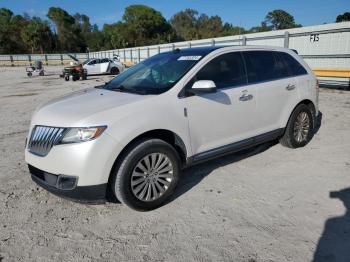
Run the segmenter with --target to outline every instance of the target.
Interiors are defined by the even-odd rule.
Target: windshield
[[[141,94],[143,95],[154,94],[160,94],[167,91],[173,87],[203,56],[196,54],[183,53],[180,51],[175,51],[173,52],[161,53],[141,62],[122,73],[109,82],[103,87],[104,89]]]

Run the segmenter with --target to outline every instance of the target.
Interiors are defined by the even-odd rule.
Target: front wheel
[[[115,75],[119,74],[119,69],[115,67],[113,67],[112,69],[111,67],[110,74]]]
[[[313,114],[308,106],[304,104],[300,104],[300,105],[296,107],[291,116],[286,127],[285,132],[283,136],[280,140],[280,143],[284,146],[291,148],[296,148],[305,146],[311,139],[313,134]]]
[[[123,156],[117,168],[112,177],[111,188],[117,199],[131,208],[140,211],[152,210],[162,205],[173,193],[179,179],[180,173],[180,161],[176,150],[169,144],[159,139],[146,139],[134,144]]]

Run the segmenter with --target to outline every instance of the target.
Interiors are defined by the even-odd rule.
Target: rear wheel
[[[291,148],[296,148],[305,146],[312,138],[313,124],[314,123],[313,119],[313,115],[309,107],[304,104],[300,104],[293,112],[289,120],[283,136],[280,140],[280,143],[285,146]]]
[[[155,209],[163,204],[172,194],[177,184],[180,174],[180,162],[179,157],[175,149],[169,144],[159,139],[150,139],[146,140],[142,140],[132,146],[123,156],[113,176],[111,185],[112,190],[119,201],[133,209],[143,211]]]

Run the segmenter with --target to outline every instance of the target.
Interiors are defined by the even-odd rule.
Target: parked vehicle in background
[[[86,80],[87,78],[87,70],[83,68],[82,64],[78,64],[73,62],[71,62],[71,65],[67,67],[65,67],[62,71],[61,77],[65,77],[63,78],[67,81],[69,81],[69,79],[72,79],[74,81],[76,81],[80,79],[82,80]]]
[[[312,71],[296,53],[288,49],[275,47],[249,46],[192,48],[161,53],[139,63],[104,85],[55,100],[38,109],[33,116],[24,155],[34,181],[51,192],[66,197],[83,201],[104,200],[109,193],[131,208],[138,210],[149,210],[159,207],[172,195],[180,178],[181,170],[188,166],[272,140],[279,139],[282,145],[291,148],[303,147],[311,140],[318,109],[318,83]]]
[[[38,60],[36,60],[34,66],[30,66],[26,67],[27,76],[29,77],[33,76],[34,72],[35,73],[40,76],[44,76],[44,71],[45,71],[42,65],[42,61]]]
[[[93,58],[95,59],[90,59],[86,60],[83,64],[84,69],[86,69],[88,74],[90,75],[95,74],[111,74],[116,75],[123,72],[125,70],[125,66],[118,60],[117,59],[101,58],[103,59],[97,58]]]

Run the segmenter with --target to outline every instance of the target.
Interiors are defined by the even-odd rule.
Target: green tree
[[[81,32],[82,30],[80,26],[79,19],[78,20],[69,14],[64,10],[58,7],[50,7],[47,15],[53,22],[57,30],[59,44],[59,48],[63,51],[74,52],[86,52],[86,44],[83,37]]]
[[[267,23],[265,22],[261,22],[261,25],[259,26],[253,27],[248,31],[251,33],[263,32],[270,31],[272,30],[272,26],[267,26]]]
[[[283,10],[274,10],[270,12],[266,15],[265,21],[266,25],[272,28],[272,30],[276,30],[285,29],[291,28],[300,27],[301,25],[295,23],[294,17],[287,12]]]
[[[350,21],[350,12],[344,12],[346,13],[337,16],[336,21],[337,22],[339,22]]]
[[[188,40],[197,39],[198,37],[197,30],[196,30],[198,15],[198,11],[197,11],[193,9],[186,9],[183,11],[181,11],[177,13],[171,18],[170,22],[175,31],[177,36],[178,36],[179,40]]]
[[[116,22],[118,23],[110,24],[105,24],[103,28],[104,46],[105,49],[111,49],[124,48],[128,46],[129,46],[129,44],[126,39],[127,35],[127,29],[125,24],[121,22]]]
[[[19,53],[23,53],[27,52],[25,43],[21,40],[21,29],[29,22],[22,16],[18,15],[14,15],[12,11],[8,9],[4,8],[0,8],[0,54],[7,54],[11,53],[14,54]]]
[[[223,23],[222,18],[216,15],[214,16],[209,16],[205,14],[200,14],[195,10],[191,9],[187,9],[177,13],[171,18],[170,22],[174,29],[177,35],[179,40],[188,40],[208,38],[240,34],[244,33],[245,31],[243,28],[234,26],[228,23]]]
[[[33,53],[39,51],[40,53],[49,52],[52,50],[53,42],[52,44],[53,35],[51,30],[47,21],[44,21],[37,17],[33,17],[26,26],[22,29],[21,33],[21,37],[24,43],[26,43],[30,49],[32,54]]]
[[[129,46],[145,45],[150,44],[167,42],[170,35],[170,41],[173,37],[173,31],[170,25],[161,14],[161,13],[150,7],[142,5],[129,5],[125,10],[122,23],[124,24],[125,28],[122,33],[124,38]]]

